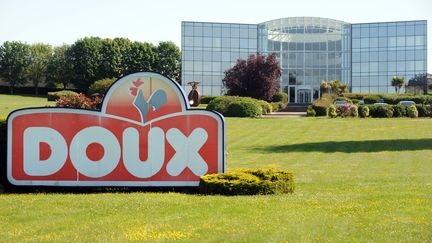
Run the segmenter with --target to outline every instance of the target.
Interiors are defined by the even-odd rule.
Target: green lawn
[[[13,110],[25,107],[34,107],[45,106],[49,105],[50,106],[54,106],[56,102],[48,102],[46,97],[39,96],[17,95],[10,95],[0,94],[0,119],[1,117],[5,117]]]
[[[127,193],[59,194],[0,194],[0,241],[105,241],[150,240],[166,241],[181,240],[193,242],[208,241],[260,242],[264,241],[277,242],[281,241],[302,242],[326,241],[335,242],[431,242],[432,236],[432,119],[348,119],[308,118],[245,119],[227,118],[228,168],[247,168],[270,167],[292,170],[296,177],[296,192],[291,195],[261,196],[239,196],[235,197],[190,195],[178,193],[147,193],[143,192]]]

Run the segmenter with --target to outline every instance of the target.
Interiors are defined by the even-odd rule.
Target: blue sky
[[[18,40],[30,43],[41,42],[57,45],[64,43],[70,44],[80,38],[87,36],[95,36],[111,38],[118,37],[126,37],[132,40],[145,41],[155,43],[164,40],[171,40],[180,46],[180,39],[181,21],[187,20],[198,21],[242,23],[258,23],[279,18],[301,16],[326,17],[353,23],[398,21],[399,20],[415,20],[424,19],[428,20],[428,71],[432,73],[432,0],[392,0],[297,0],[210,0],[107,0],[0,0],[0,43],[9,40]]]

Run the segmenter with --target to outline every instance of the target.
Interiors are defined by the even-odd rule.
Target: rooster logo
[[[154,111],[160,109],[163,105],[167,103],[167,96],[165,91],[160,89],[153,92],[147,101],[144,97],[143,91],[139,88],[144,82],[139,79],[138,79],[134,81],[132,82],[134,86],[130,88],[130,94],[135,97],[133,104],[137,108],[140,113],[142,121],[142,123],[145,123],[147,118],[147,114],[150,109]]]

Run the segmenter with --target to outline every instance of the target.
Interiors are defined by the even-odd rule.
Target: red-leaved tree
[[[227,89],[227,94],[229,95],[253,97],[254,98],[270,101],[274,94],[279,91],[280,86],[279,81],[281,74],[281,69],[278,62],[277,62],[275,54],[268,55],[267,57],[258,53],[257,55],[250,55],[248,60],[238,59],[234,67],[225,71],[225,77],[223,80],[224,85]]]

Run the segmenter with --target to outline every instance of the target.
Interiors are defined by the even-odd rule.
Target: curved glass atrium
[[[258,25],[259,45],[258,52],[268,54],[275,53],[279,60],[280,65],[282,69],[281,87],[283,91],[289,94],[289,103],[309,103],[314,99],[319,98],[319,86],[321,80],[332,80],[337,79],[345,82],[349,82],[349,57],[350,51],[349,47],[350,25],[344,22],[325,18],[299,17],[272,20]]]

